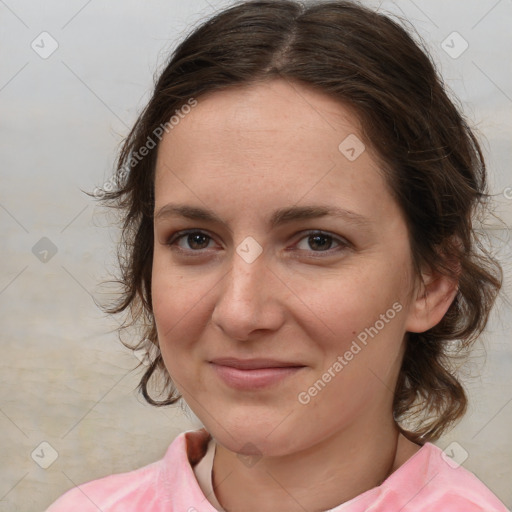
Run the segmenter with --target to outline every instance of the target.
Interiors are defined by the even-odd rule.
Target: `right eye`
[[[178,251],[184,253],[200,253],[205,249],[209,242],[214,240],[209,235],[202,231],[196,230],[188,230],[175,233],[164,244],[177,249]],[[189,246],[184,248],[178,244],[182,241]]]

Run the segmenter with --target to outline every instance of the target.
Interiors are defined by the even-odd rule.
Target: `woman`
[[[124,235],[120,256],[124,294],[111,313],[129,310],[133,324],[144,327],[142,347],[152,360],[139,386],[149,404],[170,405],[183,398],[206,428],[178,435],[161,460],[134,471],[96,480],[70,490],[47,510],[53,512],[68,510],[136,511],[328,511],[505,512],[505,506],[473,475],[461,466],[461,446],[444,453],[432,443],[465,413],[467,400],[462,386],[450,370],[451,354],[468,349],[484,328],[501,284],[501,267],[487,252],[479,250],[472,217],[486,205],[486,170],[477,140],[444,90],[429,57],[400,26],[387,17],[350,2],[251,1],[238,3],[203,24],[180,44],[158,80],[152,98],[126,140],[118,161],[118,189],[101,197],[104,203],[122,211]],[[155,400],[148,392],[151,377],[165,378],[165,399]]]

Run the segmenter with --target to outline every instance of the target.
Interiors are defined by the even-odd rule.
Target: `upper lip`
[[[303,364],[296,362],[282,361],[271,359],[265,359],[261,358],[255,359],[220,358],[217,358],[210,361],[211,363],[241,369],[255,369],[268,368],[291,367],[303,367]]]

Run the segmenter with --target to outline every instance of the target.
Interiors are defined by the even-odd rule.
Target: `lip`
[[[209,362],[216,374],[229,386],[239,390],[255,390],[260,389],[274,385],[295,374],[306,366],[296,362],[287,362],[269,359],[250,359],[242,360],[234,358],[218,358]]]
[[[212,363],[219,365],[245,370],[251,370],[269,368],[301,367],[306,366],[298,362],[281,361],[272,359],[261,358],[245,359],[240,359],[229,357],[217,358],[210,361]]]

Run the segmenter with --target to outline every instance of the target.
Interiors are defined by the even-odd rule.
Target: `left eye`
[[[339,238],[333,236],[329,234],[321,232],[311,232],[300,239],[299,243],[304,240],[310,248],[316,248],[321,250],[315,250],[312,252],[328,252],[331,248],[333,242],[337,242],[338,246],[344,247],[348,246],[348,243]]]

